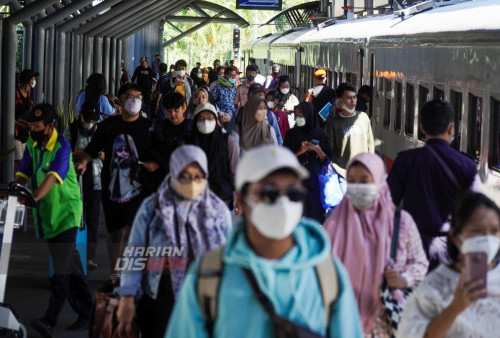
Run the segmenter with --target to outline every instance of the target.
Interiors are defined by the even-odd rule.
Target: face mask
[[[351,114],[354,112],[355,112],[355,108],[351,109],[349,109],[344,103],[342,106],[342,109],[346,111]]]
[[[214,120],[207,120],[203,121],[198,121],[197,123],[197,127],[200,133],[204,134],[208,134],[212,133],[215,129],[216,125],[216,121]]]
[[[197,77],[200,78],[204,77],[203,76],[203,74],[201,73],[197,73]]]
[[[258,109],[255,115],[255,119],[259,122],[260,122],[264,121],[265,117],[265,115],[267,112],[267,110],[263,109]]]
[[[237,83],[236,79],[231,78],[227,80],[229,81],[228,82],[232,85],[233,85],[233,86],[237,84]]]
[[[354,206],[357,210],[362,211],[373,205],[373,204],[378,197],[378,188],[376,184],[359,184],[347,183],[346,197]]]
[[[281,196],[276,199],[275,203],[271,204],[260,202],[255,204],[247,202],[252,208],[250,219],[259,232],[266,237],[278,240],[284,239],[292,233],[297,226],[302,216],[303,210],[303,202],[291,202],[287,196]]]
[[[275,103],[272,101],[267,101],[267,107],[270,109],[274,109],[275,107]]]
[[[35,88],[36,84],[36,80],[35,80],[30,84],[31,88]]]
[[[93,123],[86,122],[82,122],[82,126],[84,130],[85,129],[89,130],[93,128],[95,124]]]
[[[477,252],[485,252],[488,257],[488,264],[490,264],[496,256],[499,250],[500,246],[500,238],[496,236],[486,235],[488,236],[477,236],[469,238],[463,240],[461,247],[461,251],[464,255],[468,253]]]
[[[296,124],[298,127],[302,127],[306,125],[306,119],[303,117],[297,117],[296,120]]]
[[[185,70],[179,70],[178,72],[178,76],[183,77],[185,74]]]
[[[281,88],[280,91],[283,95],[285,95],[289,93],[290,89],[291,88]]]
[[[133,115],[137,115],[140,112],[142,105],[142,100],[136,98],[134,99],[130,99],[124,102],[124,108],[129,114]]]
[[[249,82],[253,82],[255,80],[255,76],[252,75],[248,75],[250,76],[247,76],[247,79]]]
[[[44,130],[38,131],[31,131],[30,134],[31,138],[36,142],[38,143],[42,143],[45,139],[45,128]]]
[[[172,183],[174,190],[178,193],[183,197],[187,199],[193,199],[199,196],[205,189],[207,184],[207,180],[205,179],[198,183],[194,182],[196,181],[191,181],[191,182],[187,184],[183,184],[172,178]]]

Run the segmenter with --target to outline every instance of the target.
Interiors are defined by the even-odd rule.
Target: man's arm
[[[37,202],[41,200],[52,188],[56,183],[58,180],[54,174],[49,174],[43,181],[41,185],[39,187],[33,194]]]

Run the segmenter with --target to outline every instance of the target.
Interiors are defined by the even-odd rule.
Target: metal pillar
[[[39,84],[35,88],[35,99],[36,103],[44,102],[44,85],[43,85],[45,77],[44,59],[45,43],[45,29],[35,29],[35,49],[38,53],[35,53],[35,60],[34,69],[40,73],[39,78]]]
[[[84,42],[83,55],[83,81],[85,82],[86,80],[90,75],[92,71],[92,56],[93,50],[92,37],[84,36],[83,38]]]
[[[94,53],[93,58],[93,73],[102,73],[103,71],[102,62],[103,64],[103,55],[102,51],[103,45],[103,41],[102,37],[97,37],[96,35],[93,40]]]
[[[53,104],[54,94],[53,88],[54,84],[54,56],[55,36],[54,27],[47,28],[46,37],[46,52],[45,67],[46,71],[45,76],[45,80],[46,96],[44,101],[48,103]]]
[[[110,76],[108,86],[113,89],[116,85],[116,80],[117,82],[116,76],[115,78],[117,63],[116,65],[117,51],[117,42],[115,38],[110,39],[110,56],[109,60],[110,64],[110,69],[109,74]],[[118,80],[119,82],[119,77]]]
[[[23,51],[23,69],[30,68],[32,68],[32,57],[33,35],[33,24],[25,24],[24,27]]]
[[[72,81],[70,82],[69,91],[72,104],[70,108],[71,110],[75,111],[76,107],[76,97],[78,92],[83,89],[82,68],[83,59],[82,58],[82,37],[76,34],[72,34],[71,67]]]
[[[117,94],[120,86],[121,72],[121,60],[123,59],[122,54],[123,56],[123,40],[119,39],[117,40],[116,41],[116,47],[117,45],[115,60],[116,63],[114,71],[115,71],[115,78],[114,76],[115,82],[114,89],[114,93]],[[113,71],[113,68],[110,69]]]
[[[61,108],[63,112],[66,112],[67,102],[66,101],[66,97],[64,94],[64,85],[65,79],[71,73],[66,73],[65,70],[67,61],[66,56],[66,41],[67,37],[65,33],[57,30],[56,35],[56,45],[55,43],[56,56],[54,61],[55,65],[56,72],[54,72],[54,96],[53,103],[56,108]]]
[[[103,40],[103,56],[102,60],[103,64],[103,74],[106,80],[107,88],[107,92],[111,92],[111,88],[110,79],[111,78],[110,73],[111,56],[110,51],[110,39],[109,37],[105,37],[101,40]]]

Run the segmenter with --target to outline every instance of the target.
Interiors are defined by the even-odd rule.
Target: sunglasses
[[[282,194],[281,193],[283,189],[278,188],[277,186],[269,185],[261,189],[259,193],[260,199],[263,203],[269,204],[273,204]],[[288,197],[290,201],[295,202],[300,202],[304,200],[307,192],[303,187],[298,187],[292,186],[294,187],[289,187],[284,190],[285,194],[284,195]]]

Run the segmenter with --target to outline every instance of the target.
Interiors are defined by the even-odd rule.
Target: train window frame
[[[403,85],[402,81],[395,81],[394,91],[395,105],[394,129],[394,131],[398,134],[400,133],[402,129],[403,113]]]
[[[327,84],[328,86],[333,88],[333,80],[332,71],[328,69],[326,70],[327,76],[326,74],[327,78]]]
[[[413,83],[407,82],[405,88],[406,93],[405,100],[405,134],[413,138],[414,134],[415,110],[415,86]]]
[[[464,106],[464,95],[462,90],[456,90],[452,88],[450,90],[449,101],[453,108],[455,113],[455,117],[454,121],[455,125],[455,133],[454,140],[451,144],[451,146],[458,150],[462,149],[461,148],[461,144],[462,134],[461,132],[462,128],[462,120],[464,112],[463,108]]]
[[[500,96],[490,96],[490,139],[489,143],[488,164],[489,168],[497,172],[500,172]],[[497,136],[496,141],[494,137],[496,131]],[[498,154],[497,158],[494,158],[494,154]],[[497,112],[495,117],[495,111]],[[492,164],[496,162],[496,165]]]
[[[478,164],[481,157],[481,151],[482,125],[482,121],[484,117],[484,99],[481,95],[477,95],[473,92],[468,92],[468,102],[467,107],[468,111],[467,130],[467,145],[466,149],[468,154],[473,157],[473,158]],[[478,118],[477,113],[472,110],[479,107],[478,101],[481,101],[480,106],[481,107],[480,114],[481,114],[480,119],[478,124],[477,122]],[[476,132],[479,130],[479,138]],[[479,124],[479,129],[476,128]]]
[[[336,89],[337,89],[338,85],[338,73],[335,71],[333,71],[333,78],[334,76],[333,83],[333,88]]]
[[[391,120],[391,116],[392,94],[392,79],[388,78],[383,78],[384,86],[384,106],[383,127],[386,129],[390,129]]]
[[[436,99],[440,99],[444,101],[445,99],[445,92],[444,87],[436,86],[434,86],[433,89],[433,100]]]
[[[418,113],[419,111],[418,118],[418,130],[417,132],[418,140],[423,141],[425,142],[426,140],[425,134],[422,132],[420,127],[421,121],[421,117],[420,112],[422,108],[425,103],[429,102],[430,96],[429,98],[430,92],[430,86],[426,86],[425,84],[421,83],[418,86]],[[425,100],[422,100],[422,99],[425,94]]]

